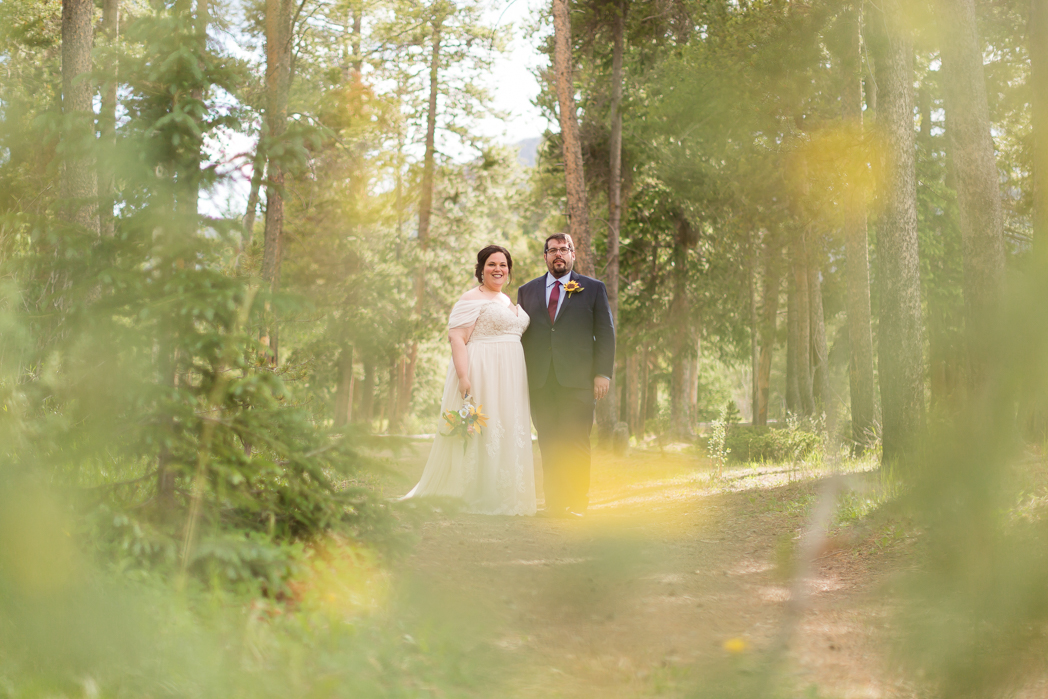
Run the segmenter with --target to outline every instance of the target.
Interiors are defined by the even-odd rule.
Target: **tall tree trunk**
[[[583,161],[574,94],[572,45],[569,9],[569,0],[552,0],[554,27],[554,71],[565,168],[569,228],[576,250],[576,268],[580,273],[591,276],[595,273],[588,210],[588,200],[584,177]]]
[[[339,357],[337,383],[334,411],[334,427],[342,427],[352,421],[352,403],[354,383],[354,367],[353,348],[351,344],[345,342],[341,349]]]
[[[813,390],[813,395],[816,401],[816,411],[829,414],[829,403],[832,398],[830,391],[829,377],[828,352],[823,305],[823,298],[821,272],[820,265],[812,263],[809,267],[809,282],[811,325],[812,374]]]
[[[428,243],[430,230],[435,174],[435,137],[439,88],[439,75],[443,17],[441,15],[433,19],[431,54],[429,77],[429,93],[427,113],[427,125],[419,210],[418,238],[420,246],[425,249]],[[420,293],[424,294],[424,288]]]
[[[659,383],[655,370],[657,367],[655,365],[656,360],[648,349],[645,353],[644,372],[645,376],[644,409],[644,420],[654,419],[658,417],[659,407]]]
[[[688,362],[692,359],[695,346],[692,332],[687,284],[688,274],[688,250],[695,242],[693,229],[685,216],[680,213],[677,223],[677,237],[673,255],[673,298],[669,312],[674,330],[672,348],[672,375],[670,389],[671,412],[670,417],[672,434],[675,438],[686,440],[693,436],[688,402],[690,378],[687,370]]]
[[[285,136],[291,73],[292,33],[292,0],[266,0],[266,113],[265,117],[266,141],[278,142]],[[262,276],[272,294],[279,290],[283,240],[284,208],[284,168],[279,158],[269,160],[267,168],[266,207]],[[271,360],[275,365],[279,358],[278,326],[274,317],[268,317],[267,335]]]
[[[102,87],[101,109],[99,115],[99,124],[100,140],[105,149],[99,168],[98,178],[100,202],[99,217],[100,230],[103,236],[110,237],[115,233],[114,209],[115,203],[115,182],[111,161],[114,156],[116,144],[115,124],[116,120],[118,75],[116,61],[112,61],[112,66]],[[119,0],[103,0],[103,15],[102,28],[111,49],[115,49],[119,32]]]
[[[790,261],[790,270],[787,276],[787,317],[786,400],[786,411],[795,416],[802,412],[798,374],[797,368],[798,362],[798,347],[800,343],[800,334],[798,316],[798,295],[796,279],[792,269],[792,261]]]
[[[696,338],[694,346],[694,353],[689,362],[688,389],[688,400],[689,428],[694,432],[698,410],[699,386],[699,373],[702,348],[701,333],[701,327],[697,327],[695,334]]]
[[[260,134],[252,164],[252,174],[248,202],[243,222],[243,230],[240,254],[245,255],[249,253],[252,243],[257,211],[259,203],[261,185],[266,167],[266,159],[264,150],[265,132],[264,127],[262,133]]]
[[[155,499],[158,509],[162,511],[168,510],[174,505],[175,488],[176,484],[175,459],[168,445],[172,440],[162,440],[158,455],[156,480]],[[158,361],[159,384],[167,389],[177,386],[177,351],[174,347],[174,338],[166,337],[164,342],[158,343],[155,350]],[[177,428],[175,417],[171,413],[160,416],[161,424],[171,433],[172,439]]]
[[[352,9],[352,17],[353,21],[352,25],[351,42],[352,58],[351,63],[352,69],[355,74],[355,79],[360,81],[363,67],[363,57],[361,49],[362,43],[363,2],[356,2]]]
[[[760,247],[757,241],[759,237],[751,231],[750,236],[750,243],[751,253],[748,257],[749,268],[748,275],[749,316],[750,342],[750,372],[751,384],[750,407],[750,419],[751,425],[756,425],[759,397],[758,375],[759,371],[759,342],[760,326],[757,299],[758,267],[759,263]]]
[[[61,173],[62,216],[68,221],[87,231],[97,234],[99,230],[97,210],[97,172],[92,162],[91,153],[95,130],[93,107],[93,85],[91,80],[93,31],[92,18],[94,3],[90,0],[63,0],[61,29],[62,39],[62,110],[69,125],[64,137],[65,156]]]
[[[614,20],[611,98],[610,113],[611,127],[609,151],[609,220],[607,246],[606,284],[613,321],[618,325],[619,265],[619,247],[622,210],[622,178],[621,167],[622,145],[622,127],[623,123],[621,109],[623,82],[623,66],[625,19],[628,5],[625,0],[621,0]]]
[[[964,295],[966,311],[969,379],[975,386],[986,373],[987,352],[990,336],[989,329],[997,303],[1004,267],[1003,216],[998,173],[993,146],[983,69],[983,45],[977,29],[974,0],[940,0],[940,19],[943,31],[941,52],[944,98],[948,121],[947,133],[957,190],[964,265]]]
[[[620,227],[622,211],[622,185],[621,166],[622,120],[621,108],[623,81],[623,63],[626,2],[621,0],[615,14],[613,29],[613,50],[612,63],[610,121],[611,132],[609,148],[609,213],[605,277],[608,298],[614,326],[618,327],[619,257]],[[618,418],[616,377],[612,376],[612,384],[607,395],[597,406],[598,442],[604,448],[611,448],[614,428]]]
[[[754,425],[767,425],[770,397],[770,381],[772,357],[777,331],[777,322],[782,273],[782,241],[777,235],[769,233],[764,239],[763,262],[764,273],[761,308],[760,347],[756,380],[758,395],[754,418]]]
[[[912,37],[903,22],[900,0],[887,0],[882,4],[888,41],[883,55],[878,57],[877,81],[881,91],[877,125],[882,131],[887,152],[883,206],[878,233],[880,272],[879,372],[883,413],[882,458],[885,464],[907,460],[923,425],[924,415],[923,347],[917,227]]]
[[[370,424],[373,418],[374,406],[374,395],[376,376],[376,367],[373,359],[367,357],[363,360],[364,370],[364,375],[359,406],[359,410],[357,412],[358,420],[365,423]]]
[[[863,75],[864,79],[863,84],[867,111],[871,119],[876,118],[878,106],[878,88],[875,76],[876,74],[876,58],[871,53],[867,52],[866,57],[867,68]]]
[[[198,136],[187,150],[186,159],[182,160],[177,177],[177,186],[176,203],[179,216],[186,230],[196,232],[198,225],[199,197],[201,181],[201,171],[203,138]],[[205,68],[204,60],[207,49],[207,31],[210,21],[210,9],[209,0],[197,0],[196,17],[192,18],[192,5],[190,0],[179,0],[175,5],[176,12],[182,13],[187,20],[192,19],[193,34],[196,40],[197,65],[202,75]],[[197,85],[190,90],[191,104],[184,105],[183,110],[198,122],[203,121],[205,114],[197,109],[196,104],[202,101],[204,96],[204,89],[198,80]]]
[[[1042,270],[1048,269],[1048,0],[1031,0],[1029,27],[1027,33],[1031,67],[1034,187],[1033,201],[1034,237],[1034,251]]]
[[[391,417],[397,411],[397,397],[398,389],[401,383],[400,378],[400,371],[401,363],[395,354],[390,355],[388,386],[385,413],[387,418],[386,433],[390,434],[393,433],[394,424]]]
[[[862,182],[845,182],[844,225],[847,321],[850,352],[849,379],[853,453],[858,456],[865,452],[875,427],[875,398],[871,314],[869,258],[866,200],[865,190]],[[846,126],[860,143],[863,138],[862,81],[859,4],[855,2],[849,12],[849,35],[842,63],[843,82],[842,97],[842,115]]]
[[[795,335],[791,335],[789,339],[796,342],[794,373],[796,377],[800,413],[806,416],[814,414],[815,410],[812,381],[811,362],[811,328],[810,295],[808,273],[808,259],[806,241],[806,232],[802,229],[794,233],[790,240],[790,261],[796,295],[796,320]]]
[[[643,423],[641,405],[643,378],[641,357],[639,351],[633,350],[627,355],[625,372],[627,381],[623,387],[623,399],[626,407],[624,419],[628,425],[630,436],[643,437]]]
[[[690,416],[688,412],[688,362],[690,358],[686,356],[684,348],[679,348],[672,359],[670,390],[670,433],[675,440],[687,441],[693,436],[690,429]]]
[[[931,87],[923,81],[917,94],[918,104],[918,111],[920,119],[920,127],[918,143],[923,144],[930,147],[931,135],[931,120],[932,102]]]
[[[432,21],[432,38],[429,80],[429,97],[427,115],[426,148],[424,159],[419,208],[418,245],[421,257],[415,280],[416,301],[415,306],[415,317],[420,323],[426,296],[425,276],[426,272],[425,255],[429,245],[435,177],[435,137],[439,88],[439,76],[442,42],[442,29],[445,16],[439,13]],[[398,390],[398,399],[395,404],[395,409],[390,418],[391,431],[399,428],[410,407],[418,355],[418,342],[412,342],[406,358],[402,359],[399,374],[401,383]]]

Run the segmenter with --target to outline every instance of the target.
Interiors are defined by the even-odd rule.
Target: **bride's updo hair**
[[[483,284],[483,269],[489,257],[494,253],[499,252],[503,253],[506,258],[508,269],[511,276],[513,264],[510,252],[504,247],[497,245],[490,245],[478,251],[477,260],[477,264],[475,268],[475,276],[480,284]]]

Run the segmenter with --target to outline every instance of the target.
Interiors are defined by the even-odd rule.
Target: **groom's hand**
[[[605,397],[610,387],[610,379],[602,376],[598,376],[594,378],[594,398],[597,402]]]

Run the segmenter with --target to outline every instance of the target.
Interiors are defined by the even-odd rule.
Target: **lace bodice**
[[[530,323],[530,317],[523,309],[512,305],[506,305],[498,300],[494,300],[484,304],[481,308],[472,333],[470,337],[470,342],[486,338],[508,335],[513,335],[519,338],[527,328]]]

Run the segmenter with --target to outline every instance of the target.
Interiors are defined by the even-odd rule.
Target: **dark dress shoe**
[[[535,516],[541,518],[561,519],[569,517],[567,508],[547,508],[537,511]]]
[[[565,510],[565,517],[572,519],[581,519],[585,517],[585,512],[569,508]]]

